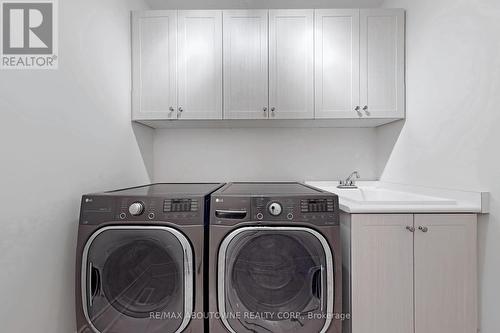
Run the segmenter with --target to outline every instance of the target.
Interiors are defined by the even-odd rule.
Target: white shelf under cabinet
[[[134,121],[152,128],[253,128],[331,128],[370,128],[401,120],[397,118],[391,119],[364,118],[366,119],[320,119],[298,120],[235,120],[178,120],[178,121],[155,119],[157,120],[136,120]]]

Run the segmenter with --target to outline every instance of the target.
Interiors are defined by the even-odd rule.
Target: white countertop
[[[489,192],[479,192],[463,191],[426,187],[400,184],[377,181],[357,181],[358,189],[337,189],[338,181],[306,181],[306,184],[337,194],[339,198],[340,209],[349,213],[466,213],[488,213],[489,205]]]

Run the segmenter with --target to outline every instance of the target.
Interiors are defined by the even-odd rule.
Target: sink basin
[[[439,188],[435,188],[378,181],[357,181],[358,189],[338,189],[339,181],[310,181],[305,183],[328,192],[335,193],[339,196],[339,207],[342,212],[355,214],[372,213],[455,213],[463,212],[466,213],[488,213],[488,192],[483,192],[461,191]]]
[[[340,196],[342,200],[352,201],[358,204],[377,205],[451,205],[456,204],[456,201],[443,198],[412,193],[393,190],[377,187],[364,187],[364,186],[357,189],[336,189],[336,193]]]

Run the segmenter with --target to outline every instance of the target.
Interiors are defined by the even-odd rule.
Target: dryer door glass
[[[186,325],[192,308],[192,251],[186,238],[177,231],[167,227],[108,227],[96,232],[89,242],[85,261],[87,266],[84,272],[84,300],[88,318],[99,332],[175,332]]]
[[[271,227],[247,227],[235,231],[228,235],[222,244],[219,257],[219,289],[224,291],[219,297],[220,311],[227,314],[223,321],[231,332],[319,332],[329,323],[327,310],[333,311],[333,261],[330,249],[323,236],[313,230],[305,228]]]

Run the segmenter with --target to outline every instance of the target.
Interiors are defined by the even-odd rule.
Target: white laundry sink
[[[400,191],[378,187],[372,186],[361,186],[356,189],[340,189],[338,188],[334,191],[344,200],[351,201],[358,204],[369,205],[451,205],[456,204],[455,200],[444,198],[413,193]]]
[[[418,186],[399,184],[377,181],[357,181],[358,189],[342,189],[337,187],[339,181],[310,181],[306,183],[329,192],[337,194],[339,198],[339,206],[342,211],[349,213],[444,213],[461,212],[488,213],[488,192],[475,192],[451,190]]]

